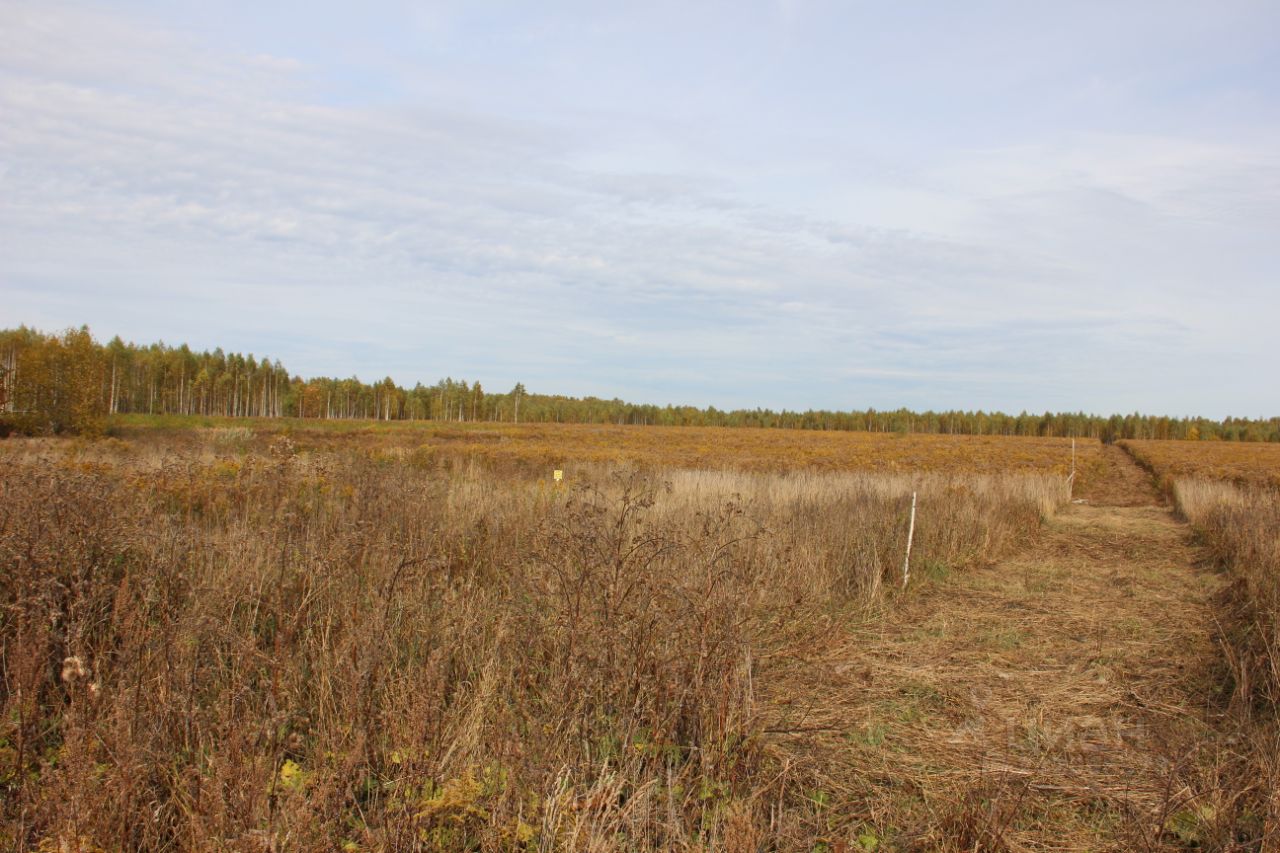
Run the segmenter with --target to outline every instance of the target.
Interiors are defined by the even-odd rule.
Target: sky
[[[1280,5],[1269,2],[887,2],[411,3],[0,0],[0,325],[56,330],[88,323],[96,337],[226,348],[281,359],[293,373],[430,383],[449,375],[502,391],[521,381],[532,391],[733,408],[1070,410],[1248,417],[1280,413]]]

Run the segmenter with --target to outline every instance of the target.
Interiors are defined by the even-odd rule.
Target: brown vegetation
[[[1271,445],[1206,442],[1127,442],[1122,446],[1155,475],[1163,489],[1173,497],[1178,512],[1193,525],[1214,561],[1224,569],[1230,582],[1216,602],[1216,635],[1227,666],[1231,700],[1222,726],[1241,748],[1230,750],[1237,768],[1221,783],[1259,824],[1271,827],[1273,850],[1280,842],[1280,774],[1280,453]]]
[[[1215,628],[1222,578],[1195,566],[1203,551],[1122,453],[1106,455],[1105,482],[1096,482],[1087,503],[1056,514],[1029,547],[990,566],[951,575],[827,646],[819,661],[798,663],[793,680],[781,679],[800,706],[789,746],[813,771],[812,787],[823,792],[832,838],[850,838],[847,827],[894,850],[1273,850],[1280,841],[1280,826],[1275,809],[1277,743],[1264,727],[1236,725],[1226,713],[1223,663]]]
[[[1204,783],[1216,766],[1210,707],[1216,696],[1212,626],[1205,604],[1217,584],[1193,570],[1185,530],[1157,506],[1079,506],[1055,516],[1032,546],[992,566],[954,574],[826,648],[820,665],[805,664],[802,673],[815,700],[804,716],[812,732],[792,735],[792,749],[808,756],[832,802],[830,820],[835,827],[859,820],[891,849],[963,851],[1230,849],[1235,836],[1256,840],[1261,828],[1217,785]]]
[[[1280,491],[1262,486],[1241,486],[1226,482],[1205,480],[1176,480],[1172,489],[1179,512],[1195,526],[1211,553],[1227,572],[1231,582],[1218,601],[1218,638],[1229,668],[1231,689],[1230,724],[1234,725],[1240,763],[1245,769],[1239,780],[1239,796],[1272,831],[1270,850],[1280,849]]]
[[[1049,438],[785,430],[713,427],[641,427],[581,424],[357,423],[280,422],[192,429],[188,423],[161,430],[149,425],[117,428],[118,435],[142,439],[162,435],[165,441],[200,453],[263,450],[279,435],[287,436],[301,452],[341,452],[353,445],[388,459],[410,460],[418,464],[452,464],[460,460],[475,461],[493,468],[536,474],[553,467],[566,469],[603,463],[629,466],[773,472],[804,470],[912,474],[924,472],[1000,475],[1022,473],[1068,477],[1072,462],[1071,439]],[[1090,481],[1104,475],[1103,444],[1082,440],[1076,443],[1077,488],[1087,488]]]
[[[1280,707],[1280,492],[1271,489],[1239,487],[1228,483],[1200,480],[1178,480],[1173,487],[1178,510],[1200,530],[1212,553],[1230,570],[1236,587],[1234,598],[1241,611],[1237,614],[1229,648],[1239,699],[1255,707],[1259,704],[1274,711]]]
[[[1271,445],[1175,442],[1129,442],[1122,443],[1126,450],[1155,475],[1174,500],[1178,512],[1197,529],[1212,555],[1227,569],[1233,580],[1229,618],[1224,623],[1224,644],[1234,671],[1238,699],[1249,707],[1266,706],[1273,714],[1280,705],[1280,447]]]
[[[873,618],[898,584],[910,489],[921,497],[913,559],[940,572],[1011,551],[1066,495],[1061,476],[695,472],[612,466],[579,448],[557,450],[574,461],[566,486],[519,473],[549,449],[523,454],[445,453],[375,435],[329,447],[324,436],[243,431],[79,443],[9,442],[0,461],[1,839],[11,849],[414,849],[431,850],[816,849],[828,824],[804,766],[766,730],[783,724],[774,703],[796,661],[813,657],[838,625]],[[693,434],[678,461],[727,459],[721,432]],[[939,441],[947,456],[981,460],[982,446]],[[618,451],[606,438],[593,439],[605,460],[658,461]],[[778,468],[783,447],[764,463],[752,456],[744,467]]]
[[[1249,442],[1162,441],[1137,441],[1127,440],[1120,443],[1137,461],[1157,476],[1163,488],[1170,490],[1175,480],[1186,478],[1196,478],[1228,481],[1243,485],[1253,484],[1280,486],[1280,444]]]

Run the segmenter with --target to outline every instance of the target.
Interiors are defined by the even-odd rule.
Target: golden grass
[[[300,450],[339,451],[353,446],[431,457],[463,458],[532,471],[604,463],[667,468],[720,469],[774,472],[793,470],[974,473],[996,475],[1014,473],[1068,475],[1071,463],[1071,439],[998,436],[966,436],[704,427],[659,427],[570,424],[501,424],[497,423],[272,421],[251,430],[238,420],[189,419],[194,427],[172,427],[174,417],[152,421],[135,418],[122,421],[115,431],[127,436],[164,435],[165,441],[194,447],[208,444],[211,436],[224,448],[248,448],[254,435],[261,449],[276,435],[287,434]],[[1082,439],[1077,442],[1078,481],[1097,475],[1103,467],[1100,442]]]
[[[1280,491],[1259,487],[1244,487],[1221,481],[1197,480],[1177,480],[1173,486],[1177,508],[1201,533],[1213,554],[1221,560],[1235,578],[1237,603],[1245,609],[1236,615],[1243,623],[1232,637],[1231,657],[1240,700],[1261,701],[1274,710],[1280,706]]]
[[[1218,602],[1218,638],[1229,668],[1232,691],[1231,720],[1239,729],[1235,739],[1243,745],[1238,755],[1247,768],[1240,796],[1250,801],[1259,822],[1271,828],[1271,846],[1263,849],[1277,849],[1280,833],[1280,490],[1260,485],[1241,485],[1221,480],[1175,479],[1171,489],[1179,512],[1194,525],[1210,551],[1226,570],[1232,582]]]
[[[1243,485],[1251,484],[1280,486],[1280,444],[1255,442],[1192,441],[1148,441],[1126,440],[1120,443],[1142,464],[1154,473],[1166,489],[1171,488],[1174,480],[1191,478],[1223,480]]]
[[[821,697],[795,712],[812,731],[793,736],[794,750],[807,755],[840,823],[862,820],[893,850],[1163,850],[1161,828],[1194,815],[1202,802],[1216,803],[1211,787],[1191,798],[1182,786],[1188,750],[1202,735],[1202,667],[1216,655],[1202,596],[1214,586],[1191,569],[1192,550],[1182,529],[1159,507],[1083,507],[1053,519],[1032,546],[994,565],[953,575],[949,580],[901,602],[881,620],[858,627],[845,641],[826,648],[824,666],[802,666],[813,687],[800,695]],[[1195,838],[1230,837],[1236,815],[1222,809],[1220,833],[1195,820]]]
[[[1122,446],[1157,478],[1162,488],[1172,496],[1176,509],[1196,530],[1209,552],[1227,573],[1231,583],[1216,604],[1217,639],[1224,655],[1232,701],[1222,721],[1239,748],[1224,754],[1225,763],[1235,768],[1222,774],[1218,784],[1243,812],[1250,814],[1269,839],[1261,849],[1279,849],[1280,821],[1280,445],[1253,443],[1124,441]]]
[[[1280,445],[1253,443],[1124,441],[1125,449],[1158,477],[1163,487],[1172,495],[1178,512],[1198,530],[1213,555],[1227,568],[1236,581],[1224,626],[1224,644],[1235,676],[1238,698],[1250,706],[1260,700],[1273,710],[1280,705]]]
[[[452,441],[438,433],[376,431],[330,444],[326,433],[147,433],[127,441],[7,443],[0,464],[0,654],[3,661],[0,731],[0,844],[12,849],[569,850],[811,850],[824,841],[822,808],[764,737],[768,711],[757,697],[780,690],[775,679],[821,648],[836,625],[865,619],[891,603],[901,568],[909,490],[920,493],[914,555],[919,565],[958,568],[1010,551],[1067,495],[1048,458],[1061,444],[1015,444],[1038,461],[1009,476],[637,469],[628,453],[667,446],[647,433],[539,428],[502,434],[530,451],[509,457],[421,451],[422,443]],[[969,444],[884,437],[865,444],[841,438],[840,447],[906,459],[925,452],[950,460]],[[566,486],[521,473],[523,463],[568,447],[598,446],[604,458],[576,459]],[[701,460],[716,431],[651,430],[676,445],[681,463]],[[759,437],[752,446],[774,465],[803,456]],[[730,450],[710,443],[705,454],[729,464]]]
[[[1261,702],[1274,712],[1280,704],[1280,444],[1172,441],[1125,441],[1122,446],[1155,475],[1173,498],[1178,512],[1198,530],[1209,550],[1236,579],[1223,621],[1224,645],[1236,682],[1237,699],[1247,708]]]

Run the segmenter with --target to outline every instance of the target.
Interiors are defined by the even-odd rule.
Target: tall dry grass
[[[1238,698],[1252,707],[1260,704],[1273,710],[1280,706],[1280,491],[1267,488],[1251,488],[1213,480],[1178,480],[1172,488],[1178,510],[1196,527],[1211,550],[1226,565],[1234,580],[1232,596],[1240,611],[1234,614],[1229,650]]]
[[[1229,573],[1231,581],[1219,600],[1219,638],[1231,672],[1232,718],[1239,727],[1238,739],[1248,745],[1240,753],[1249,769],[1247,777],[1239,781],[1240,794],[1275,846],[1280,844],[1280,491],[1264,486],[1243,486],[1220,480],[1182,479],[1173,482],[1172,491],[1178,511],[1194,526],[1211,552]]]
[[[7,850],[206,850],[458,850],[811,849],[818,839],[814,808],[768,740],[755,690],[783,659],[806,655],[835,619],[854,619],[884,605],[900,569],[909,490],[921,494],[914,554],[920,564],[964,565],[1010,548],[1065,496],[1060,479],[777,475],[583,468],[566,487],[468,466],[426,464],[412,454],[300,453],[285,437],[263,450],[226,455],[222,436],[173,449],[107,442],[75,449],[48,443],[0,458],[0,839]]]

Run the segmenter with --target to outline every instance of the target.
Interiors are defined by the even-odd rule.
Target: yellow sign
[[[563,481],[563,471],[558,469],[553,472],[553,479],[557,482]]]

